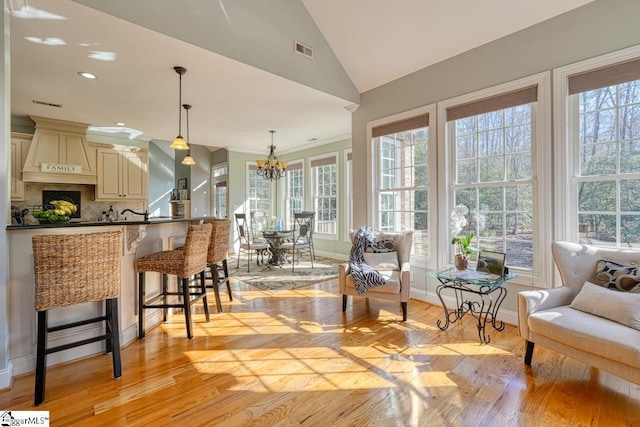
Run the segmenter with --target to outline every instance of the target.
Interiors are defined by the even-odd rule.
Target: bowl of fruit
[[[33,209],[31,213],[33,217],[37,219],[40,224],[57,223],[69,222],[71,216],[77,211],[77,207],[75,204],[62,200],[56,200],[49,202],[52,204]]]

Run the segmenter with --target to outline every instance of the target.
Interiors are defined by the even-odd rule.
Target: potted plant
[[[452,236],[451,244],[454,245],[455,251],[455,257],[454,261],[456,269],[462,271],[468,269],[469,255],[479,252],[479,249],[471,246],[472,241],[475,236],[475,232],[471,231],[464,235],[459,235],[462,230],[467,224],[466,216],[469,212],[468,208],[463,205],[457,205],[451,213],[451,220]]]

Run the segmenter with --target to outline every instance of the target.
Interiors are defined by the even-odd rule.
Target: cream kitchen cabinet
[[[25,161],[25,157],[31,141],[31,135],[12,134],[11,139],[11,201],[25,201],[25,186],[22,180],[22,169]]]
[[[109,149],[97,148],[97,175],[96,200],[146,200],[148,192],[148,156],[147,152],[143,150],[135,151],[124,151]]]

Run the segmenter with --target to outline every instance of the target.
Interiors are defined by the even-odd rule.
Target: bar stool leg
[[[218,313],[222,312],[222,308],[219,290],[219,275],[218,266],[216,262],[209,267],[211,271],[212,279],[212,286],[214,291],[216,302],[216,306]]]
[[[162,286],[163,300],[163,304],[166,305],[168,304],[168,277],[166,273],[162,273]],[[163,322],[167,322],[168,313],[168,309],[167,307],[163,307]]]
[[[192,320],[190,306],[190,293],[189,289],[188,278],[180,278],[182,290],[183,307],[185,318],[188,339],[192,339]]]
[[[223,270],[229,297],[230,301],[233,301],[232,291],[231,290],[229,276],[227,261],[225,258],[222,262]]]
[[[107,341],[107,350],[112,352],[112,357],[114,378],[120,378],[122,374],[122,370],[120,348],[119,326],[118,303],[118,298],[106,299],[107,323],[108,332],[111,336]]]
[[[37,345],[36,368],[35,384],[34,403],[37,406],[44,402],[46,375],[46,361],[47,329],[47,311],[37,311]]]
[[[139,272],[138,287],[138,338],[142,340],[145,336],[145,327],[144,306],[146,297],[145,294],[145,272]]]
[[[203,297],[202,296],[204,306],[204,310],[206,319],[206,323],[210,321],[210,314],[208,305],[207,294],[205,279],[205,272],[204,270],[199,273],[200,279],[200,292],[202,293]],[[219,294],[218,296],[218,301],[219,299]]]

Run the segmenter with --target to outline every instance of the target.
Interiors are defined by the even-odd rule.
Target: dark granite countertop
[[[110,226],[133,225],[143,225],[194,221],[198,221],[202,219],[208,219],[203,217],[191,218],[182,218],[160,217],[155,218],[151,218],[147,221],[135,221],[137,220],[107,222],[103,221],[91,221],[69,222],[27,225],[10,225],[6,226],[6,230],[20,230],[31,229],[54,228],[85,227],[92,226]]]

